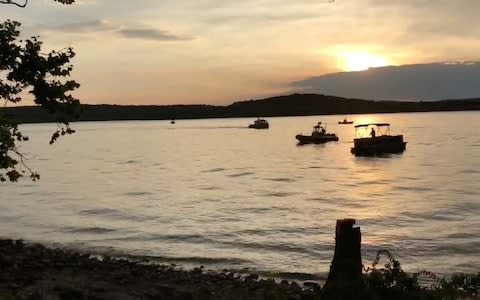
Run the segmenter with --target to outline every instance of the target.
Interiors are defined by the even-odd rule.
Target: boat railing
[[[376,137],[381,136],[385,136],[390,135],[390,124],[388,123],[373,123],[369,124],[362,124],[354,126],[355,130],[355,137],[358,138],[366,138],[375,136]]]

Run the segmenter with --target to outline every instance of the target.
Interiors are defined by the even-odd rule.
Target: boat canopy
[[[390,124],[388,123],[371,123],[369,124],[363,124],[353,126],[356,128],[362,127],[375,126],[379,127],[390,126]]]

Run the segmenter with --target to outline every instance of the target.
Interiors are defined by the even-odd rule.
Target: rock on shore
[[[226,300],[261,299],[294,300],[314,300],[321,299],[321,290],[318,284],[310,282],[301,287],[295,282],[282,281],[278,283],[271,279],[259,279],[258,275],[253,274],[240,276],[232,273],[209,273],[200,268],[196,268],[190,271],[180,270],[168,265],[146,265],[123,259],[107,257],[97,258],[88,254],[62,249],[52,249],[39,244],[24,244],[22,240],[0,240],[0,299],[59,299],[63,300],[106,299],[128,300],[133,299],[154,300],[195,300],[199,299]]]

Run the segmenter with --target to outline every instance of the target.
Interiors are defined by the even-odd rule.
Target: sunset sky
[[[223,0],[150,0],[132,1],[122,0],[78,0],[74,5],[64,6],[49,0],[31,0],[27,8],[1,4],[0,17],[22,21],[24,34],[41,35],[47,49],[61,49],[67,46],[73,46],[77,54],[74,60],[75,70],[72,76],[83,86],[74,94],[84,103],[147,104],[228,104],[236,101],[289,93],[297,87],[296,83],[325,74],[361,70],[367,67],[394,65],[436,63],[456,61],[478,61],[480,50],[480,1],[476,0],[294,0],[245,0],[241,1]]]

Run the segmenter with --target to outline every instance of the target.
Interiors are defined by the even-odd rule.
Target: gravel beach
[[[197,299],[229,299],[233,300],[248,299],[290,299],[294,300],[321,299],[321,289],[317,282],[305,282],[300,284],[295,281],[264,279],[255,274],[236,274],[228,272],[222,273],[205,271],[201,267],[186,271],[167,265],[145,264],[119,258],[93,256],[89,254],[58,248],[49,248],[39,244],[28,244],[20,240],[5,240],[0,240],[0,299],[111,299],[125,300],[136,299],[166,299],[171,300],[180,299],[184,300]]]

